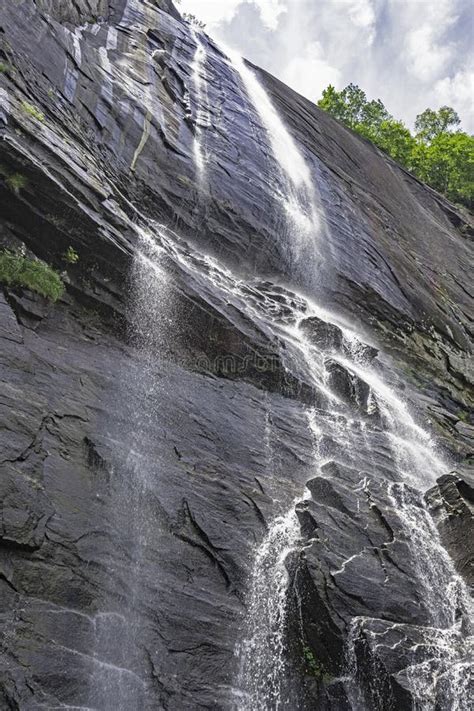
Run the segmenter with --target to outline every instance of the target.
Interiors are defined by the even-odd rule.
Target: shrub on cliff
[[[23,287],[29,289],[38,293],[54,302],[64,293],[64,284],[59,274],[51,267],[43,261],[30,259],[20,253],[5,250],[0,253],[0,283],[10,287]]]

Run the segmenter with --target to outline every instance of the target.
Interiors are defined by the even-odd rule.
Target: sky
[[[192,13],[206,24],[206,31],[210,36],[223,41],[258,66],[262,67],[311,100],[317,101],[328,83],[340,90],[350,82],[360,85],[369,98],[380,98],[388,110],[412,129],[416,115],[428,107],[436,109],[443,105],[452,106],[460,114],[463,130],[474,133],[474,0],[182,0],[177,6],[181,11]]]

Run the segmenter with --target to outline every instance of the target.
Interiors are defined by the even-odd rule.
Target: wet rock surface
[[[325,705],[327,692],[348,675],[356,683],[345,688],[347,708],[391,709],[412,707],[414,703],[436,703],[441,709],[452,706],[452,675],[469,663],[469,644],[464,648],[464,631],[457,626],[469,625],[468,617],[463,618],[466,601],[453,595],[453,602],[443,610],[442,599],[449,592],[452,579],[441,556],[435,567],[423,559],[431,555],[429,537],[437,536],[418,492],[402,484],[389,481],[397,474],[382,468],[349,468],[333,461],[320,467],[321,475],[306,483],[311,495],[296,506],[305,544],[294,572],[293,593],[299,622],[292,634],[303,641],[303,649],[311,648],[319,661],[305,673],[317,676],[316,689],[311,687],[311,678],[305,677],[307,692],[302,708],[313,708],[313,703]],[[470,544],[461,535],[469,536],[472,515],[455,485],[465,488],[465,482],[447,475],[428,496],[432,508],[436,503],[435,516],[444,544],[452,554],[458,571],[470,582],[472,558],[469,554]],[[470,690],[454,679],[457,694],[469,697]],[[433,681],[426,692],[423,676],[434,671]],[[456,650],[444,660],[440,649]],[[440,516],[443,504],[446,521]]]
[[[474,563],[471,543],[474,532],[474,490],[472,477],[463,478],[454,473],[443,476],[437,481],[437,486],[426,493],[427,502],[441,535],[444,544],[450,553],[460,574],[468,581],[471,587],[474,583]]]
[[[54,305],[26,290],[2,288],[0,296],[0,585],[1,611],[0,706],[22,710],[73,706],[97,709],[232,709],[236,702],[236,647],[242,637],[252,558],[272,519],[302,495],[307,481],[310,494],[297,507],[302,544],[293,581],[294,603],[305,629],[292,630],[297,655],[303,638],[319,665],[303,672],[303,708],[358,709],[341,682],[347,666],[347,641],[352,631],[354,662],[361,677],[380,672],[381,688],[367,692],[366,708],[385,708],[412,708],[405,657],[392,651],[412,649],[429,620],[390,487],[398,485],[394,453],[371,399],[372,385],[344,362],[349,353],[359,367],[373,361],[433,431],[461,474],[441,478],[427,496],[436,524],[460,574],[472,579],[468,543],[473,429],[466,420],[473,399],[469,366],[469,217],[392,163],[389,159],[263,71],[258,73],[310,165],[319,193],[321,229],[296,257],[274,195],[282,191],[282,178],[255,110],[245,102],[239,80],[213,42],[205,37],[206,122],[200,131],[207,160],[205,177],[197,177],[193,151],[198,122],[192,64],[197,42],[170,2],[20,0],[0,7],[0,59],[9,67],[0,76],[0,245],[43,258],[66,275],[66,294]],[[297,326],[307,340],[311,362],[322,356],[317,382],[293,335]],[[353,351],[344,340],[344,325],[355,325],[368,338]],[[339,326],[311,313],[312,299],[340,315]],[[161,245],[158,271],[143,239],[143,231]],[[320,433],[317,455],[307,409],[313,410]],[[24,187],[12,191],[7,178],[24,175]],[[77,264],[64,263],[69,245],[80,255]],[[341,402],[329,402],[321,386],[333,389]],[[365,624],[351,629],[351,619],[368,618]],[[158,224],[174,229],[165,239]],[[147,258],[132,260],[138,249]]]

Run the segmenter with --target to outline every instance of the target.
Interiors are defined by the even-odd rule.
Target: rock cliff
[[[397,166],[393,161],[265,72],[250,66],[310,170],[318,223],[295,236],[284,199],[288,189],[267,129],[224,49],[182,20],[170,0],[16,0],[0,6],[0,246],[44,260],[64,274],[65,294],[55,304],[27,289],[0,287],[0,484],[1,708],[22,710],[63,708],[175,710],[251,708],[256,691],[240,668],[249,621],[256,554],[278,515],[295,510],[296,537],[285,559],[288,586],[280,655],[286,681],[276,688],[281,709],[468,709],[469,702],[463,674],[469,660],[464,580],[472,582],[472,461],[473,455],[471,331],[472,218]],[[268,708],[276,708],[274,679],[263,697]],[[69,246],[79,255],[75,264],[63,259]],[[268,568],[268,591],[275,582]],[[453,592],[447,608],[444,590]]]

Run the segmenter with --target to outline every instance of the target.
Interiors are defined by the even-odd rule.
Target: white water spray
[[[294,503],[288,511],[271,522],[268,532],[263,541],[257,549],[251,574],[246,636],[241,645],[238,687],[244,691],[238,706],[239,711],[256,711],[256,709],[278,709],[282,702],[282,688],[286,677],[285,638],[288,607],[288,597],[287,593],[289,577],[285,564],[289,553],[295,548],[300,532]]]

